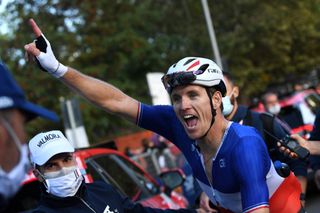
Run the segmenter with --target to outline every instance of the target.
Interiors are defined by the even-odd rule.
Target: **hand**
[[[206,213],[206,211],[200,208],[195,210],[197,211],[195,212],[200,213]]]
[[[318,189],[320,190],[320,169],[318,169],[317,171],[316,169],[314,176],[314,180]]]
[[[299,135],[297,134],[293,134],[289,136],[291,137],[291,138],[297,141],[300,145],[308,150],[310,150],[309,144],[310,145],[308,141],[307,141]],[[298,155],[296,153],[292,152],[288,149],[283,146],[282,146],[280,142],[277,142],[277,146],[279,147],[279,151],[290,157],[296,159],[294,158],[298,158]]]
[[[45,37],[36,23],[33,19],[30,19],[29,22],[30,26],[31,26],[33,31],[36,38],[35,42],[27,44],[24,47],[28,56],[27,59],[32,57],[37,59],[37,61],[41,69],[48,72],[54,76],[58,78],[61,77],[67,72],[68,68],[60,63],[59,62],[54,55],[50,43]]]
[[[211,208],[209,204],[210,202],[209,198],[203,191],[200,196],[200,207],[203,211],[204,209],[204,212],[211,213],[217,213],[219,212],[215,209]]]

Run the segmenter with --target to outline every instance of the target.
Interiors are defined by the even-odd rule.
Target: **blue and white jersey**
[[[181,150],[191,167],[194,175],[199,183],[202,189],[209,197],[213,203],[234,212],[247,212],[268,206],[269,199],[284,179],[277,174],[269,157],[265,144],[257,130],[251,127],[245,126],[230,122],[217,153],[212,160],[212,185],[209,181],[205,172],[203,157],[199,150],[197,149],[196,142],[188,137],[182,125],[174,113],[172,106],[151,106],[140,104],[137,120],[137,124],[141,127],[155,132],[165,137],[172,142]]]

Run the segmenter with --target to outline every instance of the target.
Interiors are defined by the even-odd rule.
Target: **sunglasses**
[[[191,83],[196,80],[197,77],[196,76],[201,74],[205,71],[203,70],[196,70],[198,71],[187,72],[183,71],[165,75],[161,78],[163,84],[166,90],[170,93],[172,90],[174,88],[178,86],[185,85],[187,85]]]

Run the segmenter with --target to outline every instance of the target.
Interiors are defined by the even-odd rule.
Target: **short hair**
[[[266,106],[266,101],[267,97],[269,97],[271,95],[276,95],[278,98],[278,93],[277,93],[274,91],[268,91],[266,92],[262,95],[261,100],[264,106],[265,104]]]
[[[223,76],[226,78],[233,84],[235,83],[235,80],[233,76],[230,72],[223,72]]]

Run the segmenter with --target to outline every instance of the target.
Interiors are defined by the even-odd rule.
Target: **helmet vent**
[[[203,71],[202,74],[209,66],[209,64],[204,64],[202,65],[201,65],[199,69],[197,69]]]
[[[183,65],[184,66],[197,59],[195,58],[191,59],[190,59],[186,61]]]

